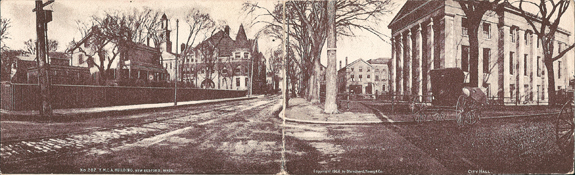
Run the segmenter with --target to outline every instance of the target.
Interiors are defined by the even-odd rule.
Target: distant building
[[[379,95],[386,94],[389,90],[389,70],[390,58],[385,58],[371,59],[366,62],[362,59],[359,59],[347,65],[347,57],[346,59],[346,65],[338,71],[338,85],[339,93],[349,92],[355,94],[370,94]]]
[[[69,55],[61,52],[49,52],[48,55],[50,59],[49,59],[48,63],[50,63],[49,76],[51,84],[68,84],[77,85],[90,84],[94,81],[90,76],[89,70],[87,68],[70,66],[69,63]],[[15,57],[17,58],[12,65],[11,76],[11,83],[27,83],[34,84],[38,83],[38,71],[37,62],[34,55],[23,53]]]
[[[449,0],[445,1],[407,1],[388,26],[392,31],[392,59],[391,74],[392,88],[397,94],[414,95],[432,95],[429,71],[434,69],[445,68],[459,68],[463,70],[466,76],[465,83],[470,82],[469,71],[475,68],[478,72],[478,87],[484,87],[488,97],[495,97],[506,102],[518,102],[525,103],[546,102],[548,88],[562,89],[568,86],[569,77],[567,73],[571,66],[566,64],[568,58],[573,59],[572,52],[554,62],[555,77],[556,87],[548,87],[547,72],[542,60],[543,54],[538,40],[527,21],[521,16],[516,7],[505,1],[500,4],[495,11],[488,11],[484,16],[479,28],[479,55],[477,67],[471,67],[469,57],[469,40],[467,27],[464,25],[467,18],[457,1]],[[555,54],[568,47],[570,32],[559,28],[555,36]]]

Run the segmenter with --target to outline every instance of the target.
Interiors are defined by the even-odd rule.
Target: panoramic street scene
[[[574,159],[575,14],[572,0],[413,1],[409,0],[301,0],[295,1],[261,0],[87,0],[1,0],[1,45],[0,174],[52,173],[77,174],[324,174],[478,174],[573,173]]]

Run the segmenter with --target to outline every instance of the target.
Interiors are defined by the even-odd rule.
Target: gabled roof
[[[366,64],[370,67],[373,68],[373,66],[367,62],[365,61],[361,58],[359,59],[358,59],[352,62],[339,70],[338,71],[345,69],[349,66],[353,65],[357,63],[362,62]]]
[[[441,6],[444,6],[445,1],[437,1],[433,0],[429,1],[413,0],[408,0],[403,6],[390,23],[389,22],[388,28],[392,28],[394,26],[399,23],[402,23],[407,24],[431,13]]]
[[[371,59],[367,61],[368,63],[373,64],[386,64],[390,63],[391,59],[389,58],[378,58],[376,59]]]

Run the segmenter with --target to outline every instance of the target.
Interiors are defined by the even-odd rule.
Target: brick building
[[[488,11],[483,17],[479,30],[479,54],[478,67],[470,67],[469,60],[469,40],[466,28],[464,24],[466,17],[458,2],[451,0],[445,1],[407,1],[399,12],[388,26],[392,31],[392,52],[391,81],[394,82],[392,88],[397,94],[416,95],[431,95],[431,86],[429,74],[429,70],[440,68],[461,68],[466,76],[465,83],[469,82],[469,69],[478,69],[479,87],[484,87],[488,96],[503,99],[507,102],[535,103],[548,101],[546,96],[548,88],[562,89],[568,85],[569,78],[566,58],[573,59],[572,52],[554,62],[556,82],[556,87],[547,87],[546,72],[542,59],[542,51],[537,38],[531,31],[531,27],[515,8],[507,1],[501,3],[495,11]],[[556,41],[555,46],[560,50],[566,48],[571,32],[561,29],[556,34]]]

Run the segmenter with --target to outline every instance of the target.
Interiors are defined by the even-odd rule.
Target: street
[[[572,168],[569,159],[556,147],[552,117],[511,118],[482,120],[476,125],[460,128],[454,121],[370,124],[354,125],[308,124],[293,122],[282,123],[272,109],[281,99],[277,96],[268,96],[255,99],[177,108],[120,116],[112,116],[75,122],[49,123],[55,127],[51,133],[66,132],[70,134],[40,135],[24,140],[24,133],[10,133],[6,135],[13,139],[2,142],[2,173],[233,173],[253,173],[274,174],[281,171],[281,165],[284,159],[287,172],[293,174],[332,174],[336,173],[371,174],[409,174],[413,173],[434,174],[546,172],[566,173]],[[20,126],[29,127],[33,122],[9,122],[3,121],[3,131]],[[282,147],[285,143],[285,156],[282,160]],[[282,131],[286,133],[282,141]]]
[[[63,128],[72,127],[75,133],[44,137],[36,135],[35,139],[19,139],[2,142],[2,173],[104,173],[108,172],[141,173],[161,172],[166,173],[218,173],[231,172],[274,173],[279,166],[280,144],[281,137],[277,118],[271,117],[271,108],[280,99],[276,95],[251,100],[237,101],[160,110],[154,112],[94,119],[84,121],[65,123],[51,123],[52,126],[59,126]],[[14,128],[16,124],[4,122],[2,130],[6,130]],[[84,127],[86,123],[97,123],[101,126]],[[28,122],[16,122],[22,126],[29,126],[21,123]]]

